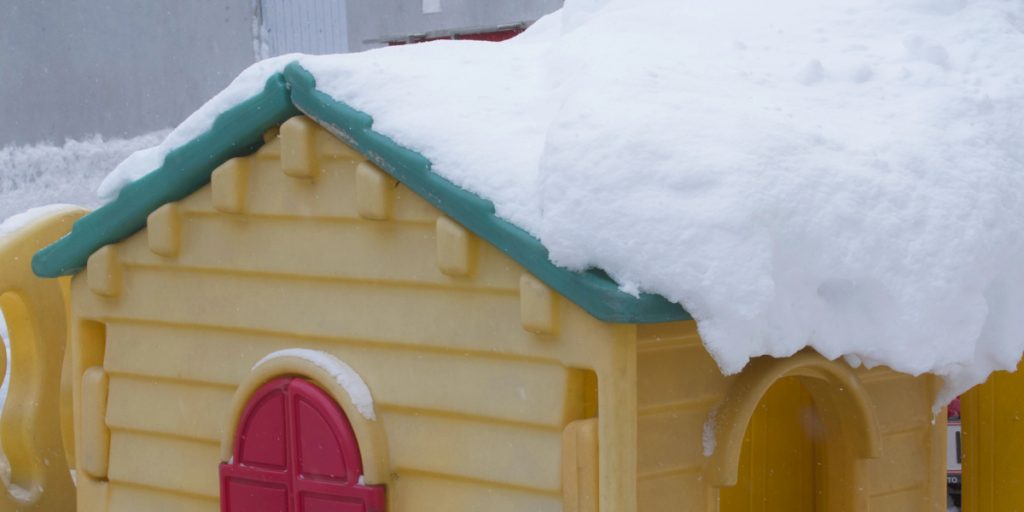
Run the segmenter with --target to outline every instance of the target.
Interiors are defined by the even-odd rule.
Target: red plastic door
[[[220,466],[222,512],[385,512],[385,486],[361,486],[362,467],[358,444],[350,424],[342,410],[329,395],[313,384],[300,378],[285,377],[268,382],[255,392],[242,414],[236,435],[232,460]]]

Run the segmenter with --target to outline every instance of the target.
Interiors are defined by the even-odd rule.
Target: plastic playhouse
[[[945,511],[946,424],[931,411],[939,380],[929,375],[915,377],[880,368],[857,369],[806,350],[788,358],[759,357],[737,376],[722,376],[684,309],[655,295],[628,295],[600,272],[574,273],[551,264],[540,242],[496,216],[490,204],[432,173],[424,158],[371,130],[367,116],[317,91],[308,72],[295,64],[269,79],[263,92],[221,115],[212,129],[169,155],[161,168],[125,188],[115,201],[91,213],[64,210],[26,227],[0,245],[0,290],[13,337],[11,391],[3,416],[3,449],[10,461],[1,510],[108,512],[146,511],[583,512],[744,511]],[[965,398],[964,410],[1005,408],[1006,393]],[[991,489],[972,510],[1008,510]],[[1003,449],[975,449],[997,467]]]

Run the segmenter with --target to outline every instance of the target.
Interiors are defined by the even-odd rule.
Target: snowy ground
[[[0,148],[0,221],[30,208],[53,203],[69,203],[93,208],[100,203],[95,192],[103,177],[134,151],[157,144],[167,135],[168,131],[159,131],[127,139],[105,139],[96,136],[82,140],[69,140],[60,145],[46,143],[24,146],[9,146]]]

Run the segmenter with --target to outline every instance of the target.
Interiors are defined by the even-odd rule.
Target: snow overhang
[[[250,154],[263,145],[263,132],[298,114],[307,115],[434,206],[512,258],[541,280],[599,320],[617,323],[652,323],[693,319],[683,308],[659,295],[642,293],[635,296],[623,291],[602,271],[575,272],[557,266],[550,261],[548,251],[534,236],[495,215],[493,203],[459,187],[432,171],[430,161],[419,153],[408,149],[372,129],[373,118],[318,90],[313,76],[297,62],[292,62],[284,70],[269,77],[263,91],[221,114],[209,130],[168,154],[160,167],[124,187],[114,200],[79,220],[69,234],[37,253],[32,260],[33,271],[40,277],[55,277],[75,274],[83,269],[90,255],[102,247],[123,240],[145,227],[147,216],[162,205],[183,199],[208,183],[213,170],[231,158]]]

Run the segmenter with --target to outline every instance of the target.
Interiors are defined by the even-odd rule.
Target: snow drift
[[[62,144],[41,143],[32,145],[7,146],[0,149],[0,221],[32,207],[55,202],[79,204],[88,207],[95,207],[101,203],[95,192],[97,186],[102,180],[117,164],[136,151],[157,144],[167,136],[168,131],[164,130],[125,139],[94,136],[79,140],[67,140]]]

